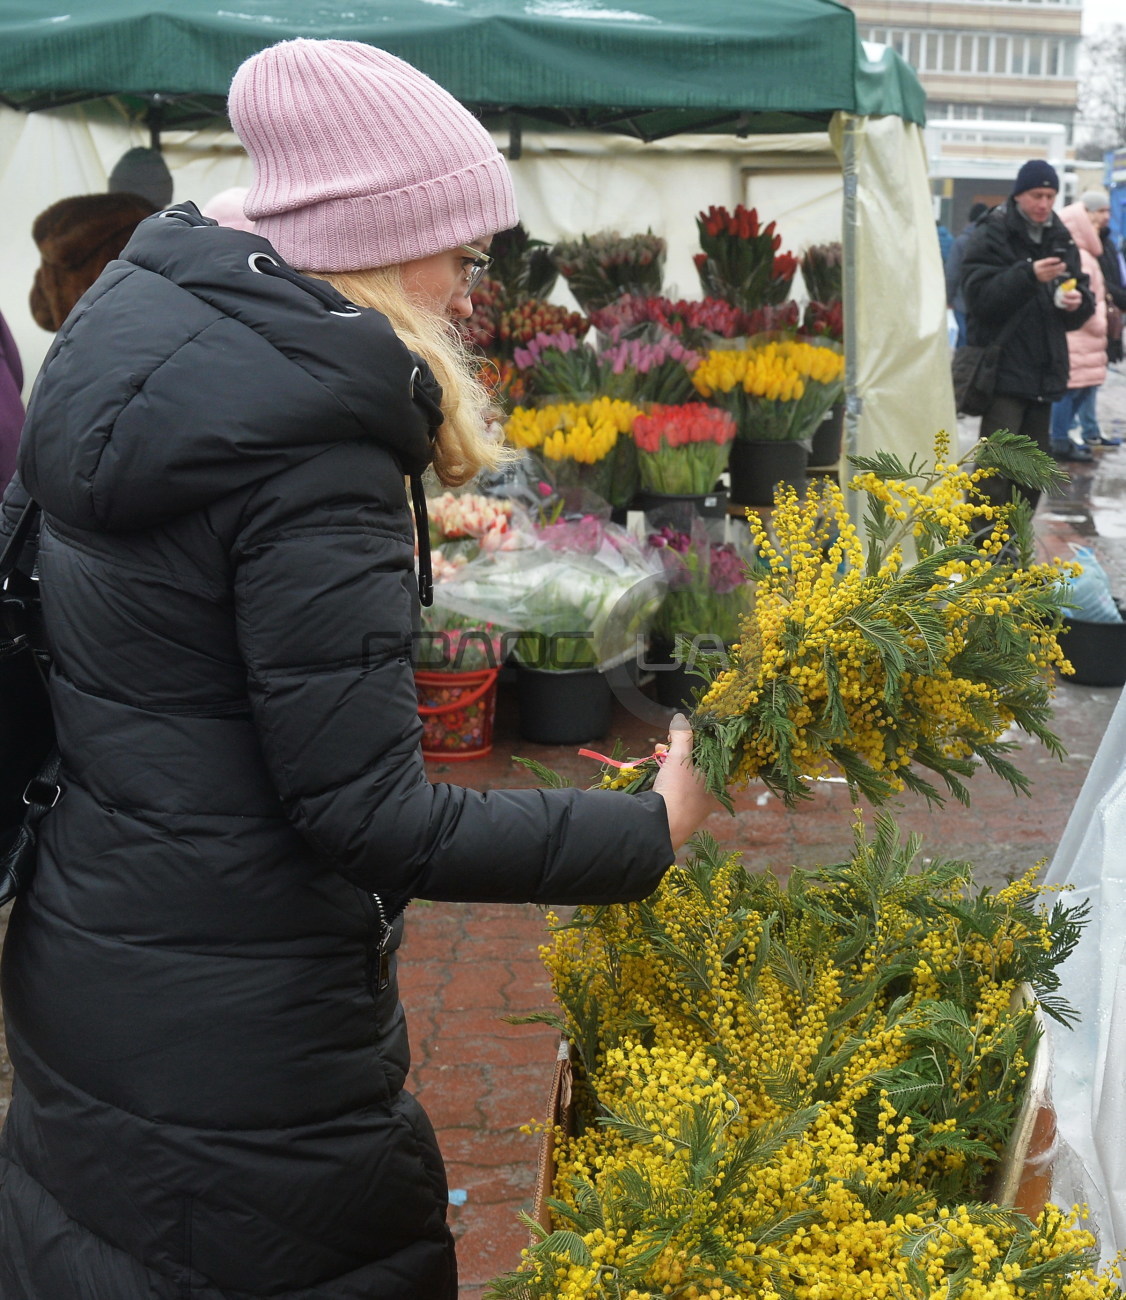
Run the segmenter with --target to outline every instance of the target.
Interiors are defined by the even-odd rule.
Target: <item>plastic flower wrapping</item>
[[[477,493],[448,491],[427,499],[432,570],[436,592],[481,554],[488,555],[513,542],[513,503]],[[416,668],[426,671],[466,671],[497,666],[500,661],[500,630],[481,620],[467,619],[437,605],[422,609]]]
[[[1013,1131],[1038,1038],[1037,1010],[1065,1023],[1075,1014],[1058,996],[1058,968],[1078,942],[1085,912],[1044,896],[1029,873],[995,894],[973,889],[967,863],[920,861],[917,837],[903,843],[894,822],[879,814],[871,838],[858,823],[849,861],[813,872],[794,869],[785,888],[769,870],[752,874],[703,835],[685,866],[671,868],[654,895],[638,903],[578,910],[542,950],[561,1011],[530,1017],[560,1028],[575,1055],[573,1129],[554,1129],[550,1230],[523,1216],[534,1237],[519,1269],[493,1281],[490,1300],[748,1300],[1109,1300],[1119,1296],[1117,1267],[1099,1274],[1095,1237],[1081,1224],[1082,1211],[1029,1205],[1030,1216],[1000,1203],[999,1159]]]
[[[697,644],[711,644],[714,649],[729,645],[738,637],[741,618],[748,612],[753,596],[753,585],[748,581],[747,563],[731,543],[714,541],[709,535],[703,521],[696,519],[687,531],[667,524],[648,534],[648,544],[658,555],[669,587],[653,618],[651,629],[653,636],[673,648],[680,636],[694,638]]]
[[[696,495],[710,493],[727,465],[730,444],[735,435],[735,421],[727,412],[698,403],[678,405],[654,405],[634,419],[633,438],[637,453],[641,486],[648,491],[674,495]]]
[[[966,780],[984,765],[1024,793],[1028,782],[1007,757],[1016,746],[1005,734],[1016,725],[1060,757],[1063,747],[1049,727],[1056,669],[1069,670],[1058,641],[1068,603],[1066,578],[1077,567],[1068,561],[1034,562],[1027,506],[991,506],[978,489],[984,477],[999,473],[1027,487],[1049,492],[1062,481],[1058,467],[1027,438],[1002,431],[979,443],[963,462],[947,462],[945,438],[940,438],[934,465],[904,464],[889,452],[851,462],[858,471],[850,486],[867,501],[862,539],[836,483],[821,481],[800,501],[791,489],[779,494],[770,529],[753,515],[749,524],[758,555],[754,602],[729,657],[712,659],[693,719],[696,761],[717,797],[727,800],[726,787],[759,780],[790,804],[809,795],[812,780],[825,775],[843,775],[855,794],[877,805],[907,790],[941,803],[941,792],[924,773],[936,777],[951,795],[967,802]],[[628,788],[648,788],[657,767],[652,759],[639,763]],[[617,782],[621,773],[607,769],[602,779]]]
[[[843,392],[844,359],[837,348],[827,342],[815,344],[786,337],[759,342],[746,348],[712,350],[692,374],[693,384],[702,397],[727,410],[735,417],[738,437],[759,440],[797,440],[809,438]]]
[[[540,522],[522,514],[506,548],[482,555],[447,581],[435,586],[434,608],[504,629],[518,661],[529,667],[556,669],[611,666],[632,656],[664,591],[660,562],[624,530],[592,512],[577,518]]]
[[[799,263],[790,253],[779,253],[782,241],[774,222],[762,227],[756,210],[739,205],[731,213],[724,207],[710,207],[696,218],[702,252],[694,258],[704,294],[721,299],[744,311],[783,302],[788,296]]]

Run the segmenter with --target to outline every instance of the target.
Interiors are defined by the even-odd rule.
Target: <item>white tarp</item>
[[[957,432],[946,324],[946,290],[931,201],[922,130],[896,117],[862,118],[839,113],[830,132],[845,174],[845,215],[844,219],[846,335],[846,448],[862,455],[886,447],[908,458],[913,452],[931,458],[935,434],[945,428],[956,446]]]
[[[1066,1209],[1077,1203],[1088,1204],[1105,1264],[1126,1247],[1126,1035],[1126,828],[1126,694],[1122,692],[1046,876],[1047,883],[1071,887],[1064,897],[1069,906],[1089,901],[1092,914],[1076,950],[1061,969],[1061,993],[1082,1015],[1077,1027],[1068,1030],[1049,1022],[1059,1145],[1053,1171],[1052,1200]]]

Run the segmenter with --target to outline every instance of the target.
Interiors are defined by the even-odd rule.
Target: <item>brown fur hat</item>
[[[34,219],[32,234],[41,253],[42,262],[36,273],[30,299],[32,315],[41,327],[52,332],[58,330],[80,297],[93,283],[107,264],[118,256],[130,238],[137,223],[157,210],[150,201],[136,194],[120,192],[77,196],[58,201]]]

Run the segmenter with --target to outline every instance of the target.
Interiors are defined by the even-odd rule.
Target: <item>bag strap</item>
[[[0,557],[0,582],[5,581],[16,568],[21,554],[31,530],[40,514],[40,506],[36,500],[29,498],[11,535]]]

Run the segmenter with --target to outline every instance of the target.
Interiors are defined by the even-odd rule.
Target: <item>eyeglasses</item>
[[[466,282],[464,293],[467,297],[473,293],[493,263],[493,258],[480,250],[469,245],[458,245],[458,249],[466,255],[463,259],[463,272]],[[465,261],[470,263],[469,267],[464,266]]]

